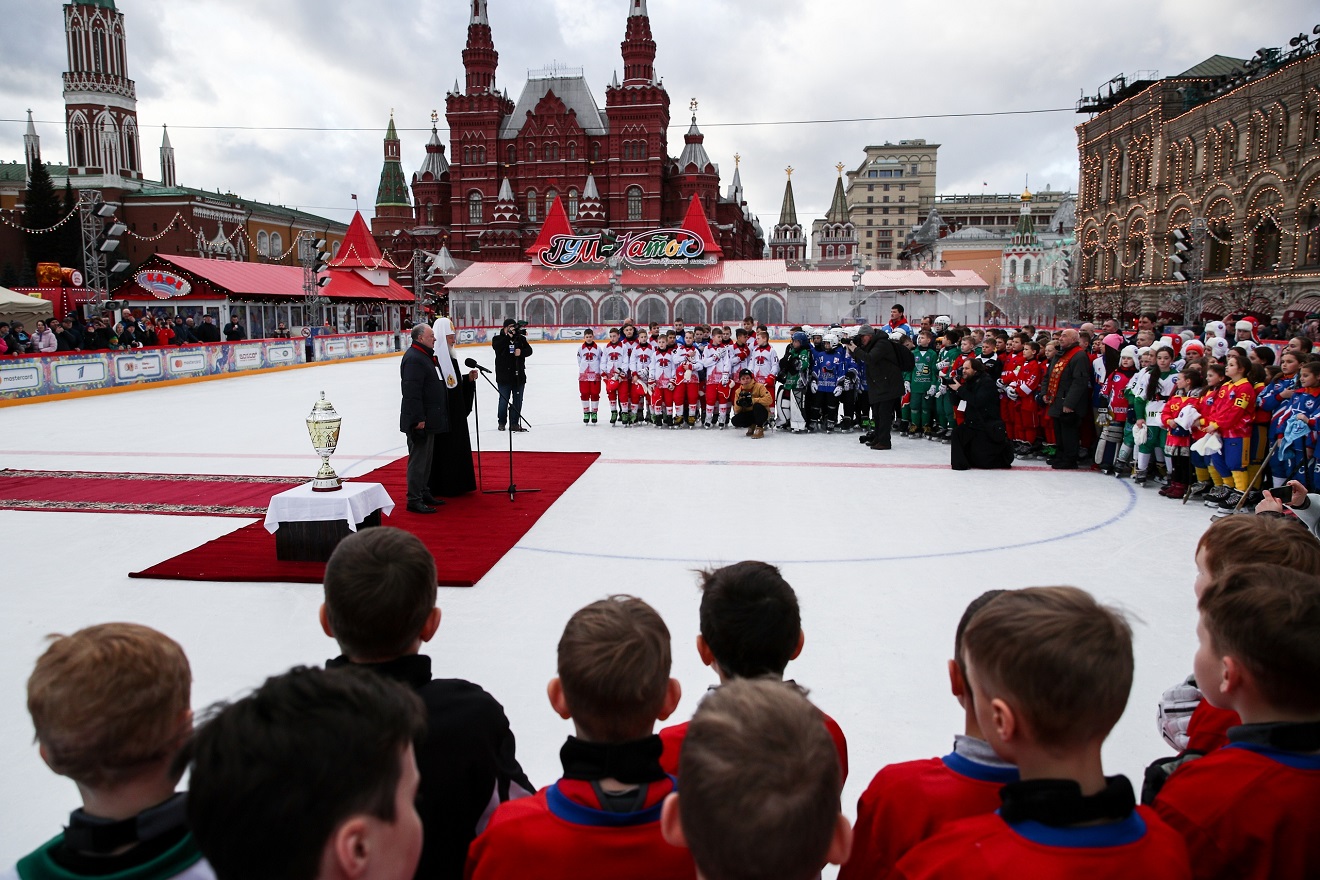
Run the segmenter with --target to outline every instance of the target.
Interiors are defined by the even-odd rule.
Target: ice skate
[[[590,415],[591,424],[597,424],[597,413],[593,411]]]

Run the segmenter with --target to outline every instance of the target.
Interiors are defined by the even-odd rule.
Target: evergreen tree
[[[43,163],[37,163],[32,171],[25,198],[24,225],[28,230],[49,228],[59,222],[62,217],[60,200],[55,190],[48,170]],[[25,235],[29,262],[34,265],[43,262],[59,262],[62,255],[62,230],[41,234],[29,232]]]

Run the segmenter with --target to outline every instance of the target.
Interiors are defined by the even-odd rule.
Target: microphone
[[[493,371],[481,365],[473,358],[469,357],[464,362],[466,367],[478,369],[483,373],[489,374]]]

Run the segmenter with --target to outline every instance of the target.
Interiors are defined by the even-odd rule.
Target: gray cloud
[[[671,154],[681,149],[689,99],[697,96],[707,149],[728,182],[738,152],[748,200],[768,228],[777,218],[786,164],[795,166],[794,186],[802,219],[824,214],[840,161],[853,168],[866,144],[918,137],[941,144],[938,186],[944,192],[1017,191],[1028,173],[1033,187],[1076,187],[1075,125],[1084,119],[1070,112],[1017,116],[894,120],[862,123],[730,126],[722,123],[902,116],[1072,107],[1078,97],[1121,71],[1153,68],[1172,75],[1216,53],[1247,57],[1260,45],[1279,45],[1320,18],[1308,2],[1284,0],[1250,6],[1231,0],[1203,0],[1194,16],[1172,0],[1112,0],[1101,16],[1073,2],[948,0],[933,7],[897,7],[868,0],[649,0],[659,71],[672,98]],[[444,95],[461,76],[468,4],[459,0],[280,0],[119,1],[129,35],[131,73],[138,83],[145,156],[154,157],[162,123],[169,123],[182,182],[309,208],[346,220],[356,192],[369,215],[381,164],[381,137],[393,107],[409,174],[421,162],[432,108],[444,113]],[[499,82],[516,99],[528,70],[554,61],[583,68],[598,102],[620,60],[627,4],[622,0],[491,0],[490,16],[500,60]],[[59,6],[0,0],[7,27],[0,63],[0,118],[19,120],[30,105],[39,119],[47,159],[64,158],[60,74],[66,67]],[[0,159],[21,159],[22,122],[0,123]],[[254,126],[254,131],[220,131],[188,126]],[[298,126],[345,129],[333,132],[276,130]]]

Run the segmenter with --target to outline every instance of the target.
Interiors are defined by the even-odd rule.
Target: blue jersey
[[[818,390],[824,392],[833,392],[839,381],[846,371],[846,355],[841,347],[835,346],[834,348],[821,351],[817,353],[813,360],[813,376],[817,383]]]
[[[865,367],[852,357],[845,349],[844,360],[844,375],[851,379],[853,389],[863,393],[867,387]]]
[[[1296,379],[1281,377],[1266,385],[1258,395],[1257,400],[1257,408],[1271,413],[1268,435],[1271,441],[1278,436],[1281,431],[1289,413],[1289,400],[1280,399],[1279,395],[1286,390],[1295,389]]]

